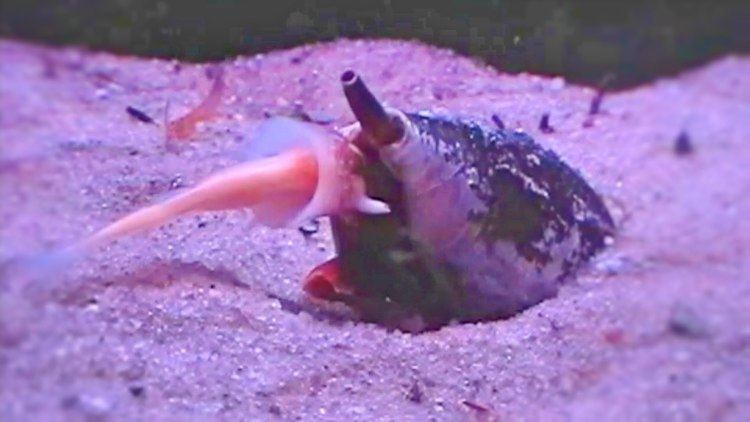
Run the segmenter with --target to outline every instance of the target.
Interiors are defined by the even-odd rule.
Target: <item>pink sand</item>
[[[696,70],[605,97],[600,115],[586,115],[595,90],[548,77],[504,74],[452,53],[416,43],[393,41],[343,41],[236,59],[225,64],[232,96],[223,102],[222,117],[205,125],[193,141],[167,148],[162,127],[135,121],[124,109],[135,106],[161,122],[167,99],[176,117],[197,103],[209,88],[204,66],[43,47],[5,40],[0,47],[0,420],[179,418],[369,420],[750,420],[750,57],[725,57]],[[244,213],[213,213],[184,218],[150,234],[119,241],[66,271],[36,281],[18,266],[18,257],[75,241],[120,216],[232,163],[265,114],[291,114],[297,107],[341,125],[351,121],[337,78],[347,67],[359,71],[375,92],[389,104],[409,111],[429,109],[487,121],[496,112],[509,128],[522,128],[578,169],[606,199],[620,228],[616,243],[555,297],[509,320],[453,326],[419,336],[387,331],[378,326],[356,322],[339,309],[317,310],[300,292],[299,278],[333,253],[327,223],[308,241],[296,230],[271,230],[252,226]],[[693,141],[693,155],[675,155],[674,141],[683,129]],[[549,111],[553,134],[538,131],[539,118]]]

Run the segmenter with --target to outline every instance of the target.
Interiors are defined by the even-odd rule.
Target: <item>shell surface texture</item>
[[[347,99],[359,122],[345,129],[347,139],[362,153],[362,164],[357,170],[365,181],[366,195],[389,204],[390,213],[375,215],[350,212],[331,216],[336,250],[337,281],[331,281],[332,290],[339,289],[333,297],[358,311],[364,319],[409,331],[438,328],[452,321],[467,322],[508,317],[556,294],[561,282],[568,278],[612,239],[615,225],[603,201],[584,179],[551,151],[544,149],[525,133],[500,129],[491,130],[476,123],[427,113],[407,113],[381,106],[356,74],[347,71],[342,78]]]

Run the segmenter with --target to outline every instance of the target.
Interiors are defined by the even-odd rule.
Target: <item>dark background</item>
[[[342,37],[383,37],[421,40],[479,58],[505,71],[560,74],[576,82],[597,85],[610,73],[613,77],[610,88],[623,88],[694,66],[729,52],[750,53],[750,1],[591,1],[563,2],[547,0],[513,1],[434,0],[430,1],[280,0],[249,1],[135,0],[2,0],[0,14],[0,35],[55,44],[88,46],[92,48],[148,56],[173,57],[195,61],[219,59],[240,54],[249,54]]]

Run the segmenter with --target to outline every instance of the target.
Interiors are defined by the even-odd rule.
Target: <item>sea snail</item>
[[[297,225],[315,217],[330,216],[337,256],[313,269],[303,282],[303,288],[312,298],[343,302],[366,320],[409,331],[438,328],[452,321],[465,322],[507,317],[556,294],[559,284],[607,244],[615,228],[604,202],[580,175],[521,131],[489,130],[477,124],[423,113],[408,113],[381,105],[357,74],[349,70],[340,77],[345,97],[358,122],[336,131],[282,117],[272,118],[262,124],[248,149],[247,161],[214,175],[181,195],[132,213],[72,247],[79,252],[126,234],[155,227],[181,214],[198,211],[243,208],[251,208],[256,221],[273,227]]]

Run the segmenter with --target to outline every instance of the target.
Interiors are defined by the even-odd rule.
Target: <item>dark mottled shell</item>
[[[556,283],[570,275],[606,244],[606,239],[613,234],[613,222],[602,200],[577,172],[565,164],[556,154],[539,146],[525,133],[502,130],[488,130],[475,123],[420,113],[405,115],[417,131],[418,141],[428,148],[428,155],[439,157],[438,164],[455,173],[464,190],[471,192],[480,206],[469,209],[465,215],[465,224],[472,226],[469,250],[481,242],[485,261],[501,262],[488,270],[473,271],[454,262],[449,256],[438,259],[430,246],[422,244],[414,237],[414,205],[419,206],[409,192],[413,192],[383,162],[377,151],[372,151],[365,140],[353,141],[366,153],[362,172],[369,195],[387,201],[393,210],[390,214],[377,216],[356,214],[333,217],[334,235],[344,278],[351,283],[355,291],[348,304],[359,311],[367,319],[403,328],[405,322],[417,316],[426,327],[437,327],[452,320],[469,321],[508,316],[555,293],[557,288],[538,293],[522,292],[506,300],[501,293],[497,303],[481,304],[482,300],[496,300],[484,292],[482,286],[495,283],[511,286],[526,280],[507,280],[514,272],[506,269],[524,266],[518,274],[538,273],[540,278]]]
[[[460,166],[467,175],[468,186],[486,206],[486,210],[466,216],[482,225],[479,235],[490,247],[498,240],[511,241],[519,254],[540,268],[549,264],[553,258],[549,252],[553,246],[569,239],[575,230],[580,231],[580,237],[562,266],[560,277],[565,277],[605,246],[605,239],[613,234],[613,222],[603,201],[578,173],[562,161],[555,153],[540,146],[528,135],[519,131],[497,130],[489,131],[474,123],[422,114],[412,114],[408,117],[417,127],[424,142],[434,143],[435,153],[441,155],[447,163]]]

